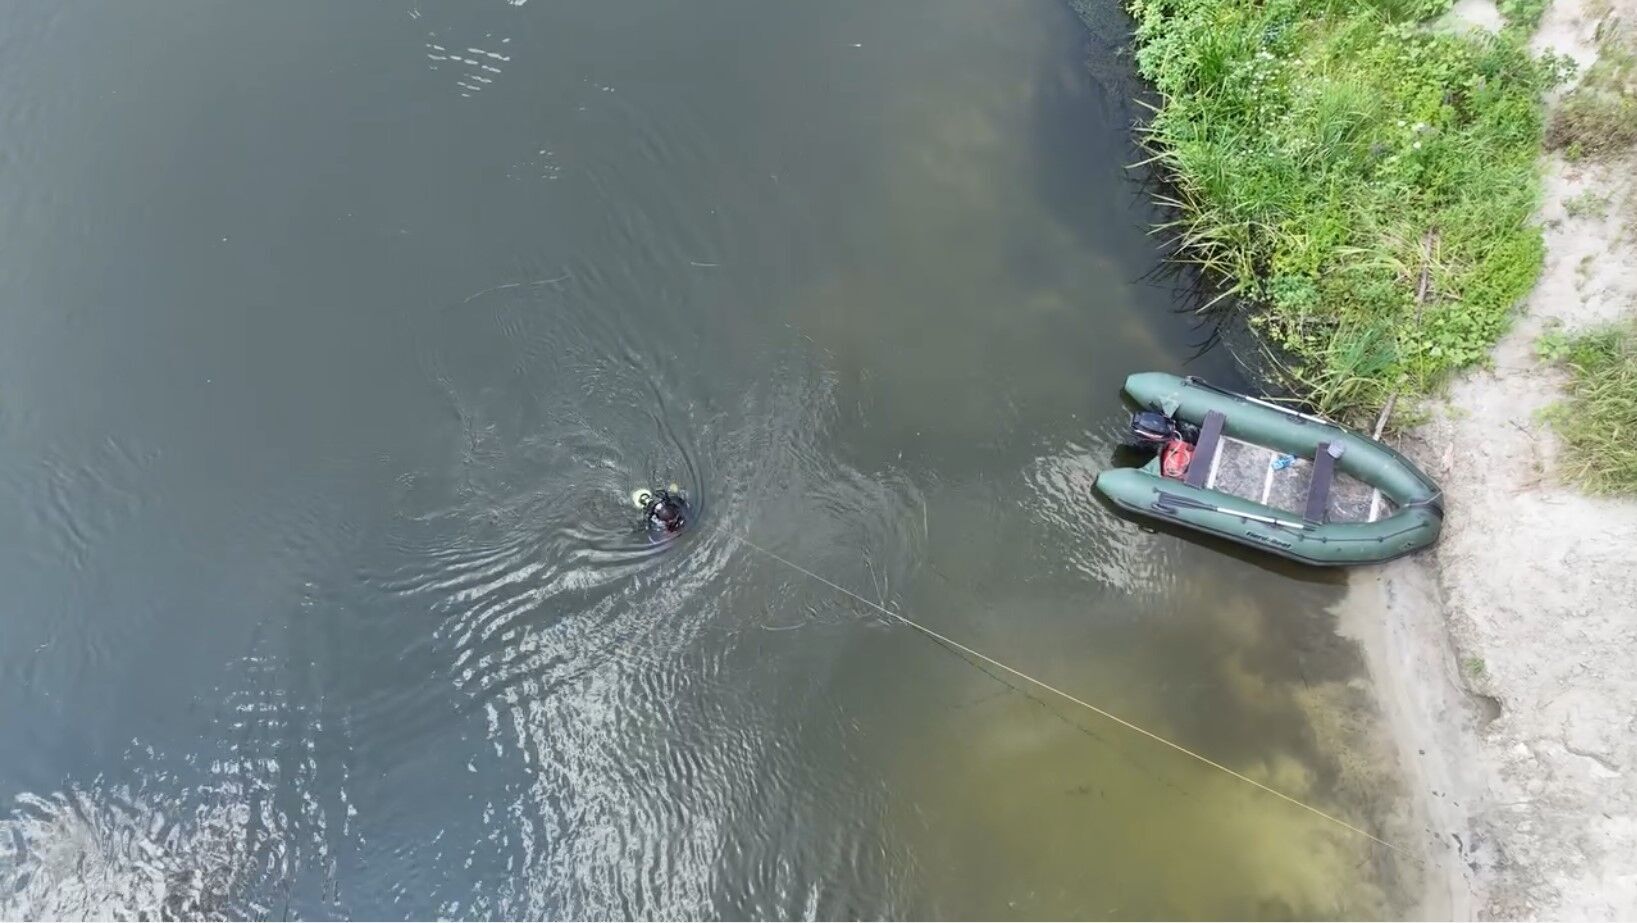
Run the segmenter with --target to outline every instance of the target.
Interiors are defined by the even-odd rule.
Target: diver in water
[[[656,491],[640,490],[633,495],[633,502],[643,511],[644,523],[651,537],[664,538],[681,532],[688,524],[688,506],[686,496],[674,483],[667,488]]]

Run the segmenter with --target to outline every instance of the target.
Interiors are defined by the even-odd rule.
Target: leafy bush
[[[1447,10],[1449,0],[1129,0],[1137,25],[1137,66],[1163,96],[1144,137],[1174,189],[1164,200],[1178,211],[1169,226],[1179,255],[1218,275],[1227,294],[1257,307],[1251,322],[1280,354],[1294,384],[1326,412],[1357,419],[1378,408],[1390,392],[1424,393],[1450,371],[1479,360],[1507,326],[1510,310],[1534,283],[1543,257],[1540,233],[1528,220],[1538,200],[1537,156],[1542,135],[1541,94],[1554,78],[1554,67],[1531,58],[1520,35],[1456,35],[1421,24]],[[1416,299],[1423,270],[1433,295],[1423,307]]]

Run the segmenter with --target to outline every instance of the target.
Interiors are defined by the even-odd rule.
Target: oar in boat
[[[1188,497],[1167,492],[1161,490],[1156,506],[1175,508],[1183,508],[1210,511],[1241,518],[1294,529],[1311,530],[1312,524],[1275,518],[1214,505]]]

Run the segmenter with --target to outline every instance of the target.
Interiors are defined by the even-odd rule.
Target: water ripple
[[[1163,598],[1174,591],[1179,571],[1173,542],[1169,542],[1117,516],[1093,489],[1097,473],[1106,466],[1118,436],[1114,429],[1096,434],[1088,444],[1069,442],[1037,458],[1025,471],[1025,480],[1033,495],[1028,508],[1035,519],[1052,530],[1059,539],[1058,550],[1065,565],[1098,584],[1140,598]],[[1095,535],[1118,535],[1120,540],[1088,540]]]
[[[302,696],[304,681],[282,658],[247,657],[236,672],[237,687],[224,693],[213,723],[220,749],[175,760],[136,743],[126,752],[123,773],[135,781],[119,782],[98,778],[48,794],[22,793],[9,816],[0,817],[0,916],[9,919],[203,919],[289,916],[291,894],[304,894],[332,915],[345,914],[334,875],[339,852],[363,844],[361,832],[354,827],[348,722],[333,715],[323,701]]]
[[[835,385],[796,336],[746,351],[763,369],[720,379],[763,383],[731,392],[697,375],[691,360],[706,344],[679,309],[638,328],[611,306],[635,296],[630,271],[572,261],[536,282],[502,282],[463,298],[431,325],[417,350],[427,377],[443,393],[451,448],[447,465],[399,475],[402,508],[380,543],[389,556],[359,572],[360,596],[389,598],[400,612],[425,612],[434,620],[423,642],[405,642],[397,658],[435,666],[463,714],[480,720],[490,773],[511,774],[505,798],[487,797],[473,807],[488,839],[466,846],[434,840],[417,846],[413,864],[459,863],[466,877],[421,883],[447,915],[702,916],[725,904],[789,914],[825,905],[822,869],[847,869],[856,881],[881,877],[861,867],[875,842],[867,829],[821,823],[854,794],[834,791],[837,779],[813,772],[787,710],[747,697],[744,668],[762,626],[812,604],[787,574],[746,571],[737,533],[754,530],[777,545],[853,549],[844,564],[870,572],[884,598],[907,579],[907,556],[878,550],[925,540],[912,512],[925,503],[907,478],[853,470],[833,457],[823,440]],[[373,750],[385,743],[409,750],[441,733],[424,696],[401,691],[365,698],[352,713]],[[627,498],[632,487],[673,482],[686,485],[696,525],[674,542],[651,544]],[[794,825],[826,830],[820,842],[794,850],[784,835]]]

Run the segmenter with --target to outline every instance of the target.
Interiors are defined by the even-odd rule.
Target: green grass
[[[1498,0],[1497,6],[1504,18],[1508,28],[1519,29],[1526,33],[1532,33],[1539,23],[1547,7],[1547,0]]]
[[[1637,48],[1619,34],[1608,34],[1600,44],[1598,60],[1556,109],[1549,125],[1546,139],[1549,146],[1563,151],[1569,159],[1595,158],[1624,153],[1637,146]]]
[[[1533,285],[1543,258],[1540,231],[1528,221],[1540,195],[1537,159],[1543,132],[1541,96],[1557,69],[1531,57],[1516,29],[1494,37],[1462,35],[1424,25],[1450,6],[1442,0],[1128,0],[1137,24],[1137,65],[1163,97],[1144,133],[1154,161],[1171,182],[1175,220],[1168,225],[1179,258],[1195,262],[1221,281],[1224,294],[1252,309],[1251,321],[1287,374],[1288,383],[1322,411],[1359,422],[1397,391],[1410,400],[1433,389],[1450,371],[1480,361],[1507,326],[1512,308]],[[1416,303],[1424,265],[1432,297],[1424,307]]]
[[[1598,194],[1591,191],[1586,191],[1563,200],[1566,214],[1571,217],[1584,217],[1603,218],[1608,215],[1610,207],[1610,200],[1608,196]]]
[[[1538,345],[1543,356],[1563,364],[1571,374],[1567,398],[1549,410],[1547,417],[1557,430],[1564,445],[1557,463],[1569,478],[1590,493],[1637,495],[1637,325],[1603,329],[1571,338],[1549,333]]]

